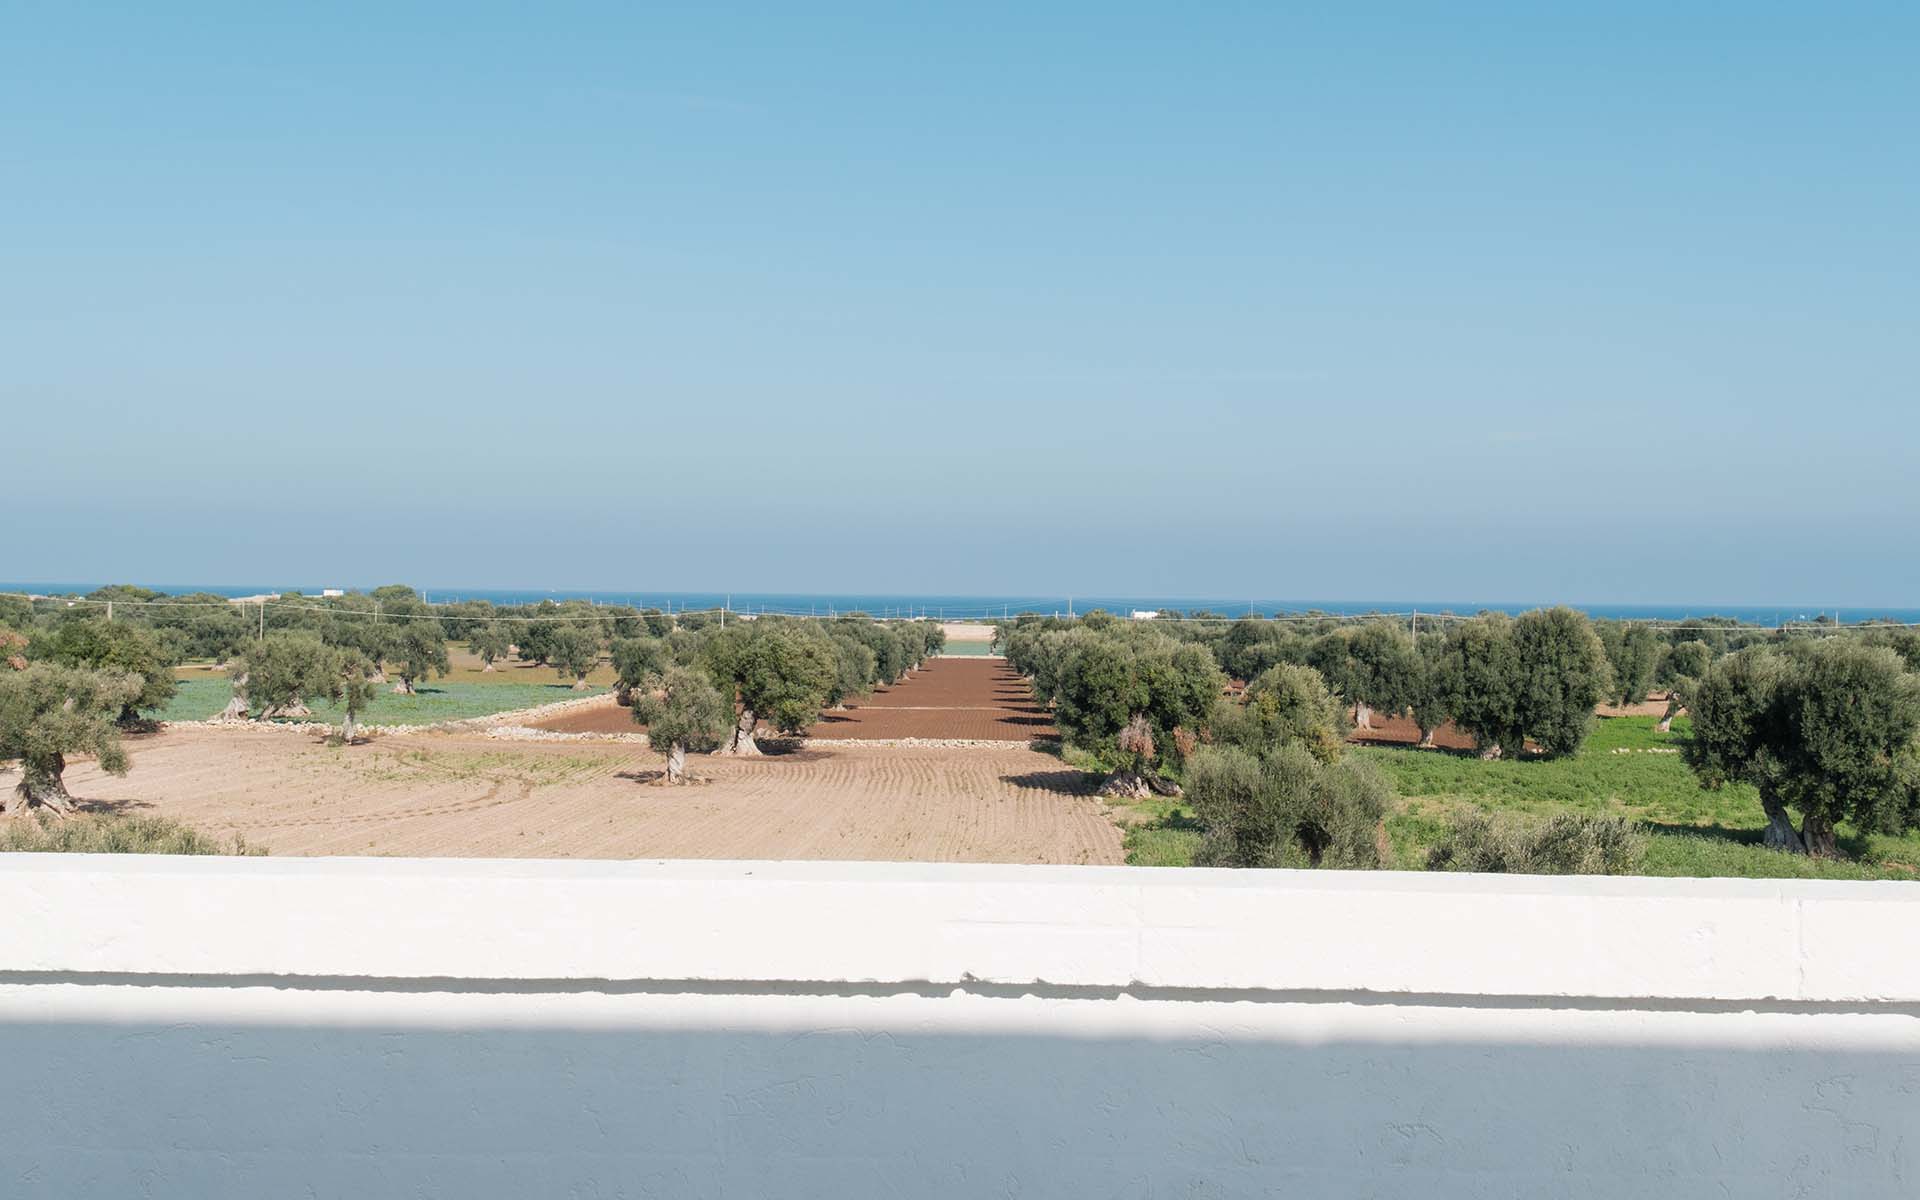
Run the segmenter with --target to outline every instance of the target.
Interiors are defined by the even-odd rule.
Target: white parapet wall
[[[0,855],[0,1197],[707,1197],[1902,1197],[1920,1196],[1920,888],[1915,885],[881,864],[140,858]]]

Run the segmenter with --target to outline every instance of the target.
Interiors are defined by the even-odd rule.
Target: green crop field
[[[1475,809],[1542,817],[1561,812],[1624,815],[1640,823],[1650,840],[1640,873],[1648,875],[1912,879],[1920,869],[1920,833],[1892,837],[1842,828],[1840,844],[1846,860],[1823,861],[1767,850],[1760,842],[1765,820],[1753,789],[1742,784],[1711,792],[1702,789],[1677,750],[1687,726],[1683,717],[1672,733],[1659,733],[1651,716],[1602,719],[1581,752],[1564,759],[1483,761],[1471,755],[1393,747],[1349,747],[1348,754],[1379,769],[1398,793],[1399,802],[1386,821],[1396,869],[1423,869],[1428,849],[1445,834],[1457,814]],[[1155,800],[1136,806],[1127,840],[1128,861],[1140,865],[1188,865],[1201,837],[1188,812],[1175,802]]]
[[[990,642],[967,642],[947,640],[940,652],[944,656],[992,656],[995,652]]]
[[[436,680],[420,686],[416,695],[398,695],[382,689],[361,717],[362,723],[378,725],[421,725],[486,716],[604,692],[605,687],[576,692],[566,683],[502,682],[471,683],[458,680]],[[231,686],[225,678],[200,678],[183,680],[173,701],[153,716],[161,720],[184,721],[208,719],[223,710],[231,696]],[[331,705],[316,707],[312,720],[339,724],[344,714]]]

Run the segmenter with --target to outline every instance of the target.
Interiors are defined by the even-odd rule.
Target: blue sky
[[[171,581],[393,579],[444,585],[693,589],[1912,604],[1920,435],[1920,5],[844,5],[26,5],[9,6],[0,35],[0,397],[10,454],[0,482],[8,577]]]

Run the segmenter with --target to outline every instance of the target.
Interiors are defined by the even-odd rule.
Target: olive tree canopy
[[[1704,786],[1714,788],[1735,780],[1754,785],[1767,819],[1766,844],[1787,850],[1827,857],[1837,853],[1835,824],[1844,820],[1870,831],[1902,831],[1920,819],[1920,757],[1914,742],[1920,730],[1920,682],[1892,649],[1836,637],[1785,647],[1755,646],[1734,653],[1710,665],[1687,700],[1694,728],[1685,755]],[[1793,810],[1802,816],[1798,832],[1790,822]]]
[[[3,806],[9,815],[36,805],[64,815],[74,810],[63,780],[67,754],[91,753],[103,770],[123,776],[128,764],[115,719],[141,694],[142,680],[133,674],[90,670],[43,662],[20,669],[0,669],[0,762],[18,760],[23,778]]]

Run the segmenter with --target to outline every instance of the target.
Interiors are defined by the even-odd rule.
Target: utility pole
[[[1412,637],[1417,642],[1418,628],[1418,614],[1417,608],[1412,611],[1411,617],[1412,623]]]
[[[106,603],[106,619],[110,624],[113,620],[113,601],[109,599]]]
[[[259,609],[258,640],[264,642],[264,624],[265,602],[263,598],[259,603],[258,607]]]

